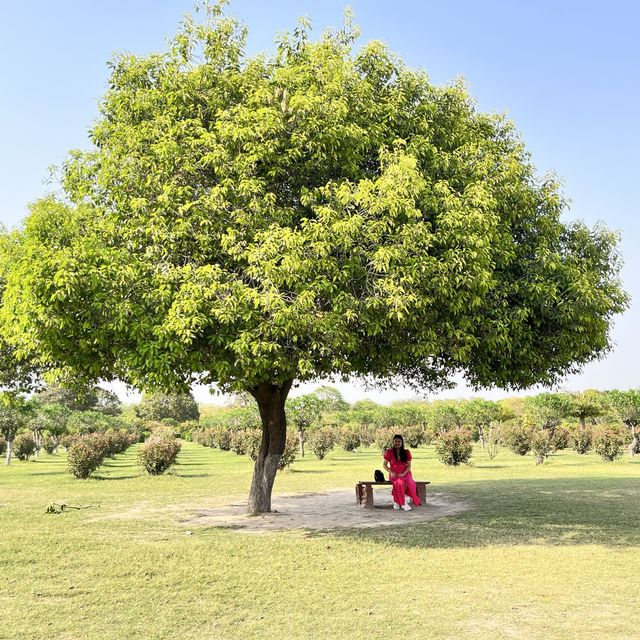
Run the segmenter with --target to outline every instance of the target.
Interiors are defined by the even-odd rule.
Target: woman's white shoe
[[[402,507],[403,510],[408,511],[412,510],[412,508],[409,504],[405,503]]]
[[[400,505],[394,502],[393,505],[394,510],[398,510],[400,509]]]

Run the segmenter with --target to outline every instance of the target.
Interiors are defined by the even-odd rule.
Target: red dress
[[[417,488],[415,482],[412,477],[411,470],[403,477],[393,477],[389,474],[389,480],[393,483],[392,494],[394,502],[402,506],[405,502],[405,495],[409,495],[417,507],[421,504],[420,500],[417,494]],[[407,469],[407,464],[412,458],[411,452],[405,448],[407,462],[403,462],[396,459],[394,449],[387,449],[384,454],[384,459],[389,462],[390,469],[393,474],[403,473]]]

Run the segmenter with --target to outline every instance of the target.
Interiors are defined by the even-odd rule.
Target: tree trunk
[[[12,451],[13,437],[7,437],[6,440],[7,445],[6,456],[6,460],[5,464],[10,466]]]
[[[35,452],[35,457],[39,459],[39,456],[42,444],[42,436],[41,432],[36,430],[35,432],[34,430]]]
[[[300,429],[298,432],[299,445],[300,455],[302,457],[304,457],[304,444],[305,440],[304,435],[304,430]]]
[[[248,502],[248,513],[253,514],[271,512],[271,494],[281,456],[284,451],[286,442],[286,425],[285,402],[293,381],[291,380],[279,386],[268,383],[262,383],[249,390],[258,403],[262,424],[262,441],[255,464],[253,477]]]
[[[479,438],[482,448],[485,449],[485,436],[484,429],[482,425],[478,425],[478,428]]]
[[[635,456],[638,449],[638,437],[635,425],[632,425],[631,428],[632,440],[629,446],[628,451],[630,456]]]
[[[580,415],[579,418],[579,430],[582,434],[586,429],[586,419],[584,415]]]

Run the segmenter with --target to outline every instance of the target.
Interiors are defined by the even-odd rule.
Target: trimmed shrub
[[[570,446],[571,436],[571,432],[567,427],[563,426],[559,426],[554,429],[553,435],[551,439],[551,444],[554,451],[558,451],[566,449]]]
[[[74,434],[66,434],[60,438],[60,444],[67,452],[71,446],[81,437],[78,433]]]
[[[547,430],[543,429],[539,429],[532,434],[530,442],[531,444],[531,449],[535,457],[536,465],[544,463],[546,459],[554,450],[553,438]]]
[[[592,446],[593,436],[593,432],[590,427],[586,427],[583,431],[578,428],[574,429],[571,433],[570,442],[571,447],[578,453],[583,455],[589,452]]]
[[[359,424],[357,431],[360,441],[360,446],[367,447],[371,446],[374,442],[375,436],[375,429],[373,425],[369,424]]]
[[[435,451],[439,460],[446,465],[454,466],[467,463],[472,455],[473,448],[472,439],[472,435],[468,430],[457,428],[445,432],[441,432],[435,442]]]
[[[506,446],[513,452],[518,455],[525,456],[531,449],[531,440],[532,434],[529,428],[521,424],[512,424],[504,428],[503,433],[503,440]]]
[[[54,438],[48,435],[43,438],[42,446],[47,454],[52,455],[55,453],[58,447],[58,441]]]
[[[285,449],[281,457],[278,466],[279,471],[291,466],[295,460],[299,444],[297,436],[295,433],[288,433],[286,439]]]
[[[232,431],[225,427],[219,426],[221,427],[215,427],[211,429],[211,441],[214,443],[213,446],[218,448],[223,451],[228,451],[231,449],[232,437]]]
[[[35,441],[33,435],[30,433],[25,432],[17,435],[14,440],[12,452],[15,457],[22,461],[27,461],[35,452]]]
[[[248,429],[243,431],[245,442],[245,452],[253,461],[257,460],[258,455],[262,439],[262,429]]]
[[[377,449],[384,453],[385,450],[393,446],[392,438],[395,433],[395,429],[387,427],[376,430],[374,440],[375,445]]]
[[[354,451],[361,446],[361,437],[358,429],[356,425],[350,423],[345,425],[339,429],[338,436],[338,442],[343,449],[350,452]]]
[[[404,428],[401,432],[405,442],[405,446],[412,449],[420,446],[427,441],[427,433],[425,427],[421,425],[413,425]]]
[[[603,425],[594,432],[593,441],[593,450],[605,461],[610,462],[616,459],[622,455],[625,439],[624,435],[618,428],[607,425]]]
[[[316,456],[320,460],[324,459],[328,451],[329,451],[335,446],[336,435],[334,429],[327,427],[320,427],[308,431],[307,438],[307,446]]]
[[[152,434],[148,440],[141,446],[139,454],[139,461],[142,467],[151,475],[159,475],[163,473],[175,463],[181,447],[180,442],[174,438],[168,438]]]
[[[245,430],[239,430],[231,433],[231,440],[230,449],[238,455],[243,455],[247,453],[247,444],[248,444]]]
[[[67,458],[69,471],[77,478],[84,479],[88,478],[100,465],[105,457],[102,448],[97,445],[93,434],[89,434],[84,436],[76,437],[67,449]]]
[[[192,440],[192,436],[193,432],[199,428],[199,422],[194,420],[190,420],[178,424],[175,429],[177,435],[181,438],[185,440]]]

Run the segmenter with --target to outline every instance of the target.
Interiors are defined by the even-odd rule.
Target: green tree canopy
[[[378,41],[352,51],[357,32],[348,24],[311,42],[305,24],[280,39],[275,55],[244,55],[246,29],[216,5],[206,5],[202,24],[188,18],[165,52],[145,56],[117,55],[110,64],[109,88],[100,102],[100,115],[90,130],[92,149],[72,152],[62,171],[63,199],[47,198],[34,204],[22,235],[21,255],[7,272],[1,317],[4,335],[21,357],[32,357],[59,373],[93,380],[119,378],[138,388],[186,388],[195,381],[218,384],[222,390],[248,390],[260,404],[264,436],[251,491],[250,510],[269,510],[272,481],[285,442],[284,402],[294,381],[353,376],[432,389],[450,385],[453,374],[461,372],[472,385],[520,388],[537,383],[553,383],[610,350],[610,320],[627,305],[618,278],[617,236],[604,228],[560,221],[565,201],[552,177],[538,178],[516,130],[504,117],[479,112],[462,83],[434,87],[423,70],[412,70]]]
[[[199,407],[191,393],[159,393],[157,392],[144,394],[140,402],[135,408],[135,412],[138,417],[148,420],[159,421],[168,418],[175,420],[180,423],[190,420],[199,420]]]

